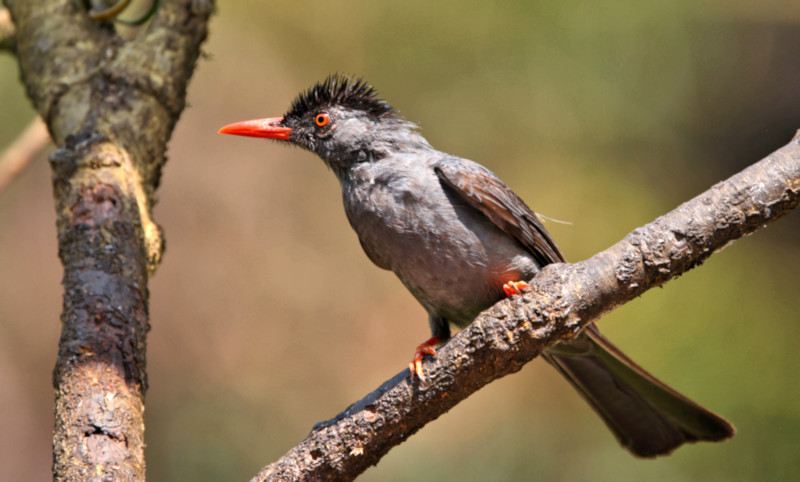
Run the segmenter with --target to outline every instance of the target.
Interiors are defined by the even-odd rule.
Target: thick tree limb
[[[143,480],[145,467],[143,451],[143,397],[146,389],[145,352],[148,324],[148,280],[158,265],[163,248],[161,231],[151,218],[152,195],[157,187],[168,140],[185,103],[186,88],[205,37],[212,1],[180,0],[165,2],[152,20],[133,40],[125,41],[109,26],[91,21],[82,3],[71,0],[5,0],[17,29],[17,51],[22,77],[34,106],[45,121],[56,144],[62,146],[51,155],[60,257],[64,266],[63,328],[54,376],[56,392],[54,447],[54,476],[61,480]]]
[[[425,366],[430,385],[411,383],[406,371],[402,372],[331,420],[317,425],[308,437],[279,460],[263,469],[253,480],[300,480],[351,479],[379,461],[390,449],[491,381],[517,371],[550,344],[574,336],[581,328],[622,304],[700,264],[711,255],[737,239],[785,215],[800,203],[800,132],[791,142],[768,157],[641,228],[636,229],[617,244],[583,262],[548,266],[531,282],[532,292],[501,301],[485,312],[438,351],[438,358]]]

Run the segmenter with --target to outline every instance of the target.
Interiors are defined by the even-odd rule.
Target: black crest
[[[321,107],[334,105],[363,111],[372,116],[377,117],[393,116],[398,113],[393,107],[378,97],[377,92],[373,87],[363,80],[339,74],[334,74],[329,76],[322,82],[315,85],[297,97],[293,102],[285,117],[293,117],[298,118],[311,111],[315,111]]]

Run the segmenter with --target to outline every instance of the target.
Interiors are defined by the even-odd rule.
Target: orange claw
[[[437,345],[441,342],[437,336],[433,336],[421,344],[417,346],[413,360],[409,365],[410,374],[412,378],[416,375],[420,381],[425,382],[424,371],[422,365],[423,357],[426,355],[431,355],[436,356],[435,347]]]
[[[511,281],[503,284],[503,289],[507,297],[517,294],[522,294],[523,289],[528,289],[531,287],[524,281]]]

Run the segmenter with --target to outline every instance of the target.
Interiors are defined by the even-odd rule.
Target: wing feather
[[[489,170],[474,162],[458,158],[448,158],[436,163],[434,170],[445,186],[465,200],[469,205],[478,210],[502,230],[529,250],[541,265],[565,261],[564,257],[535,213],[526,205],[522,199]]]

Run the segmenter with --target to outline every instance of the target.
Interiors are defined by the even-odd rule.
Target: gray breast
[[[529,279],[538,271],[536,263],[523,247],[500,230],[483,215],[442,186],[433,169],[426,163],[389,162],[384,160],[365,164],[351,170],[351,176],[342,183],[346,213],[365,250],[376,263],[392,270],[427,310],[462,326],[471,322],[478,313],[503,297],[502,286],[506,281]]]

